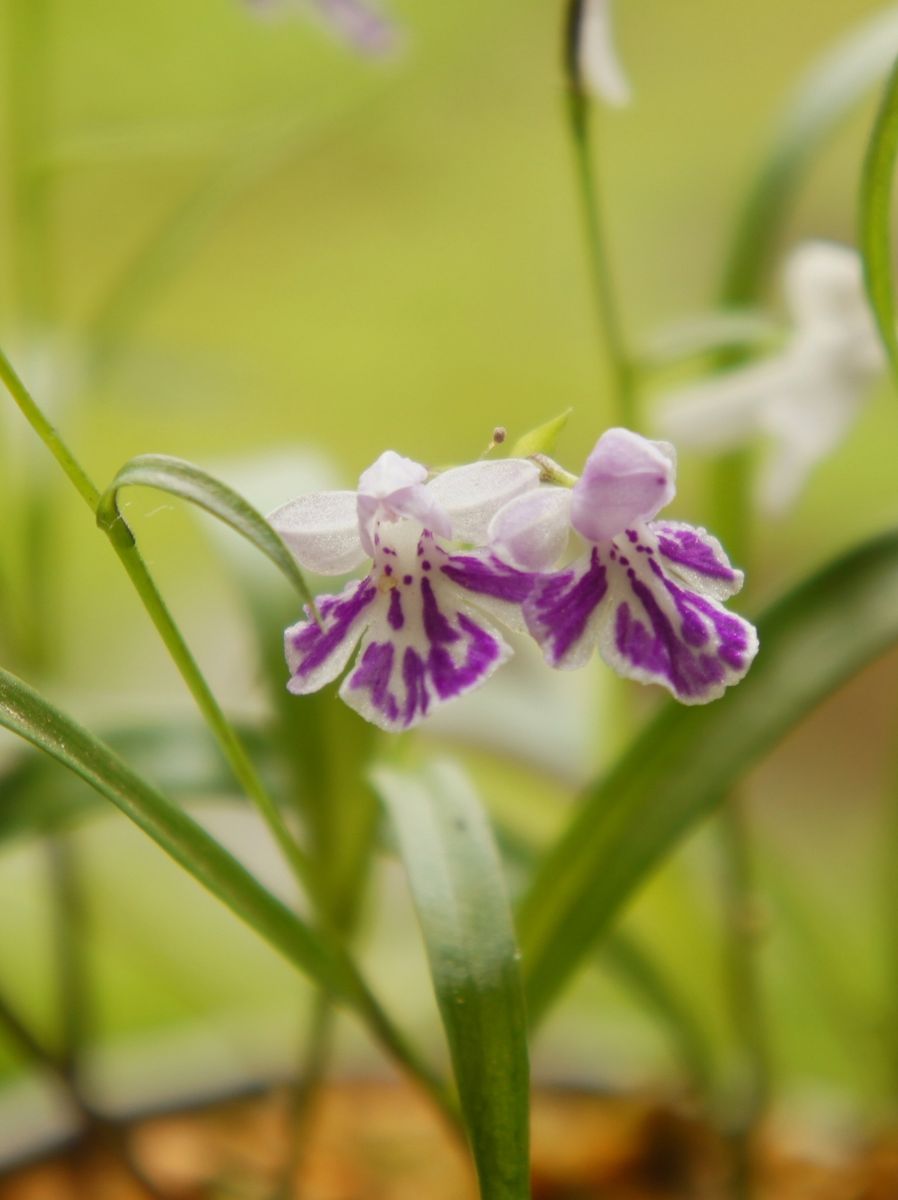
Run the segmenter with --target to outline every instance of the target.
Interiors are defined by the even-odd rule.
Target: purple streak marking
[[[528,627],[535,638],[549,650],[551,661],[556,664],[564,659],[570,650],[584,635],[588,622],[607,592],[607,572],[599,557],[598,549],[593,546],[588,567],[578,580],[575,570],[569,570],[550,575],[535,583],[533,593],[524,605],[524,614]]]
[[[354,591],[347,596],[326,596],[319,599],[318,606],[325,628],[320,628],[316,622],[310,619],[291,639],[291,643],[302,659],[293,675],[302,678],[320,666],[337,648],[345,639],[354,623],[363,612],[377,597],[377,590],[370,576],[359,582]]]
[[[430,581],[426,578],[421,581],[423,623],[426,637],[433,644],[452,643],[458,640],[459,636],[438,606]]]
[[[443,574],[459,586],[467,590],[510,602],[520,604],[528,597],[539,576],[514,569],[492,555],[489,559],[466,555],[453,555],[441,569]]]
[[[720,560],[716,555],[713,547],[701,537],[698,531],[693,529],[674,529],[661,525],[655,527],[658,538],[659,553],[669,560],[711,578],[732,581],[737,577],[737,573]]]
[[[394,645],[389,642],[380,643],[372,642],[366,648],[359,663],[349,681],[349,686],[354,690],[369,690],[373,704],[391,721],[397,721],[399,714],[399,706],[389,687],[392,673],[394,656]]]
[[[628,604],[622,603],[618,606],[615,624],[615,641],[618,652],[635,667],[669,680],[676,695],[683,697],[694,697],[722,682],[725,677],[725,670],[721,661],[713,655],[695,652],[680,640],[674,627],[648,586],[638,579],[631,579],[630,585],[634,594],[640,602],[649,622],[650,629],[632,615]]]
[[[418,716],[426,716],[429,708],[430,698],[427,687],[427,669],[419,654],[412,647],[407,647],[404,655],[402,673],[406,694],[403,716],[404,725],[408,726]]]
[[[443,699],[457,696],[473,687],[499,658],[500,648],[499,641],[461,612],[458,616],[458,623],[468,642],[465,659],[457,665],[444,645],[434,645],[429,654],[427,667],[438,695]]]
[[[398,630],[402,628],[404,624],[404,617],[401,599],[399,591],[395,588],[391,590],[388,614],[388,621],[390,625],[394,630]]]

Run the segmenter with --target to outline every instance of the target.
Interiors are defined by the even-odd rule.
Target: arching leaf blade
[[[314,611],[314,601],[299,567],[280,537],[257,510],[233,489],[194,464],[176,457],[157,454],[145,454],[131,459],[120,469],[101,499],[97,510],[98,522],[105,530],[121,518],[118,505],[118,493],[126,486],[143,486],[167,493],[196,505],[229,526],[255,546],[279,568],[307,605]]]
[[[755,303],[769,271],[788,206],[810,162],[847,116],[889,71],[898,52],[898,5],[893,5],[867,18],[815,61],[789,95],[774,126],[776,132],[739,215],[720,289],[720,301],[728,307]]]
[[[892,259],[892,206],[896,160],[898,156],[898,60],[885,87],[868,145],[861,180],[859,204],[859,241],[863,259],[866,288],[894,379],[898,383],[898,344],[895,327],[896,321]]]
[[[487,820],[467,778],[455,764],[439,761],[414,772],[380,766],[372,776],[395,831],[425,942],[434,987],[448,1041],[464,1117],[484,1200],[526,1200],[529,1196],[529,1072],[525,1010],[516,943],[500,861]]]
[[[745,680],[719,701],[704,707],[681,707],[671,702],[636,740],[608,777],[588,788],[565,831],[547,853],[520,908],[519,925],[530,1019],[538,1022],[630,898],[668,851],[706,815],[722,802],[729,788],[806,713],[861,667],[898,640],[898,533],[890,533],[850,552],[801,584],[771,609],[759,623],[761,652]]]

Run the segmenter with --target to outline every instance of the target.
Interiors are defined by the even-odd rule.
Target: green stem
[[[75,1088],[78,1079],[80,1059],[89,1035],[89,990],[84,968],[84,904],[71,839],[64,836],[51,837],[44,841],[52,895],[54,926],[54,958],[57,969],[57,991],[61,1034],[59,1066]]]
[[[189,690],[217,740],[236,777],[256,805],[299,881],[311,890],[317,889],[311,865],[285,824],[275,803],[269,795],[242,744],[218,704],[157,588],[141,557],[132,534],[120,518],[102,526]],[[34,430],[50,450],[71,482],[95,515],[102,495],[75,459],[55,429],[39,409],[4,353],[0,349],[0,377]]]
[[[68,478],[92,512],[96,513],[101,494],[67,448],[57,431],[36,404],[4,352],[0,348],[0,378],[28,422],[50,451]]]
[[[241,743],[227,721],[185,643],[140,556],[133,536],[122,518],[112,521],[105,532],[126,570],[234,772],[254,800],[299,877],[306,883],[315,902],[321,901],[321,891],[307,859],[290,834]],[[391,1021],[346,954],[345,964],[351,975],[357,1010],[381,1044],[405,1070],[419,1082],[453,1128],[461,1134],[462,1128],[456,1104],[438,1075],[426,1064]],[[0,377],[31,426],[48,447],[77,491],[96,515],[101,495],[42,413],[6,357],[0,349]]]
[[[265,787],[241,741],[220,707],[161,595],[140,554],[133,536],[121,517],[103,528],[172,659],[224,754],[236,778],[256,806],[299,882],[317,899],[319,884],[312,864],[287,827],[275,802]]]
[[[635,428],[637,424],[637,404],[634,372],[624,340],[601,213],[601,201],[598,176],[590,146],[589,101],[579,87],[572,86],[567,97],[568,122],[574,148],[578,182],[581,195],[590,269],[600,332],[608,357],[617,421],[626,428]]]

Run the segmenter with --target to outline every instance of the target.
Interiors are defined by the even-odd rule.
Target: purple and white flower
[[[883,372],[885,360],[863,284],[861,260],[853,248],[816,240],[796,247],[785,264],[784,289],[793,328],[783,348],[770,356],[669,395],[661,402],[655,424],[660,433],[696,450],[716,452],[732,450],[765,436],[772,443],[759,475],[756,499],[765,512],[778,514],[794,503],[814,466],[837,448],[855,422],[876,378]]]
[[[304,568],[322,575],[342,575],[372,560],[363,578],[349,583],[340,594],[318,597],[319,624],[309,614],[285,632],[285,651],[291,674],[288,689],[297,694],[312,693],[340,676],[360,649],[340,688],[340,696],[364,717],[386,730],[399,731],[415,725],[441,704],[480,685],[512,654],[493,622],[524,631],[521,606],[534,584],[531,573],[503,563],[484,548],[491,518],[510,501],[539,487],[539,469],[526,459],[483,461],[447,470],[428,482],[426,467],[388,450],[360,478],[358,491],[314,492],[284,505],[268,518]]]
[[[528,573],[543,572],[557,561],[573,530],[586,545],[582,553],[563,569],[537,575],[523,606],[526,623],[553,668],[576,668],[587,664],[595,649],[619,673],[645,683],[660,683],[685,705],[711,702],[745,675],[758,649],[757,634],[752,624],[726,610],[722,602],[740,590],[744,575],[731,566],[720,544],[704,530],[674,521],[654,519],[675,495],[675,452],[670,444],[648,440],[625,429],[611,429],[598,440],[574,489],[551,487],[528,491],[503,506],[489,525],[490,544],[497,557]]]
[[[630,87],[615,48],[611,18],[611,0],[571,0],[569,39],[570,68],[577,87],[614,106],[625,106],[631,98]]]

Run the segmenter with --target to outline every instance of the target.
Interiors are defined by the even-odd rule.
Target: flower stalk
[[[590,112],[591,106],[589,73],[590,47],[585,43],[589,30],[591,0],[569,0],[564,36],[563,59],[567,83],[566,116],[573,147],[584,222],[591,279],[600,334],[607,353],[617,422],[629,428],[637,428],[634,372],[627,349],[616,299],[616,292],[604,228],[598,172],[591,146]]]

